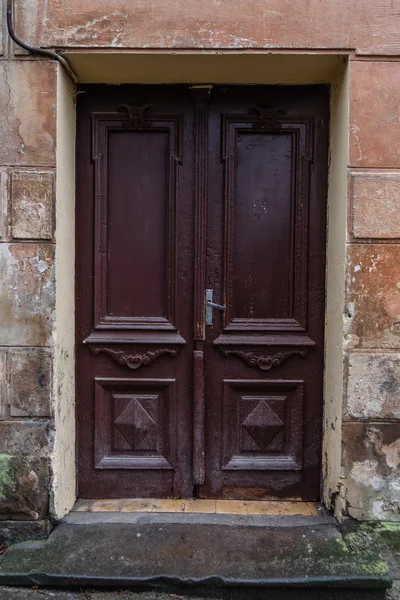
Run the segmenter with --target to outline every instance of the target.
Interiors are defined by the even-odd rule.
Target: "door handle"
[[[211,310],[214,308],[224,311],[226,310],[226,306],[213,302],[213,290],[211,289],[206,289],[206,317],[205,321],[207,326],[212,326],[213,311]]]
[[[226,306],[221,305],[210,301],[207,301],[207,305],[211,307],[219,309],[223,311],[227,310],[226,309]]]

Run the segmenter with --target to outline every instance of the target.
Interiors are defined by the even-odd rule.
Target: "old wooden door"
[[[79,497],[216,497],[252,499],[274,497],[316,499],[319,494],[321,451],[326,193],[327,183],[328,91],[324,88],[201,86],[90,86],[80,89],[78,111],[77,184],[77,258],[76,262],[78,482]]]

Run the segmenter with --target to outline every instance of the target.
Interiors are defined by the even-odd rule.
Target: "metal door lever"
[[[213,308],[217,308],[224,311],[226,310],[226,306],[221,305],[210,301],[206,301],[207,305],[213,307]]]
[[[212,309],[215,308],[224,311],[226,310],[226,306],[221,305],[213,302],[213,290],[211,289],[206,289],[206,325],[208,326],[212,326],[213,322],[212,323],[213,314]]]

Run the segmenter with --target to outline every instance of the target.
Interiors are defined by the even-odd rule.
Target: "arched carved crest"
[[[148,104],[140,104],[135,102],[132,104],[120,104],[117,108],[118,112],[127,112],[127,120],[123,122],[123,127],[127,129],[143,129],[151,127],[152,124],[151,121],[146,120],[146,113],[153,113],[155,109],[154,105]]]
[[[260,118],[252,124],[252,129],[261,129],[275,131],[279,131],[281,128],[281,124],[279,117],[286,115],[287,110],[278,106],[277,104],[270,104],[264,101],[263,101],[257,106],[248,109],[249,114],[254,115]]]
[[[127,366],[129,369],[136,370],[143,366],[151,366],[161,355],[169,355],[173,357],[177,355],[177,350],[167,349],[164,348],[155,350],[148,350],[142,353],[138,352],[131,353],[124,350],[117,350],[105,347],[91,347],[91,350],[94,355],[98,355],[101,353],[106,353],[118,364],[122,366]]]
[[[290,357],[297,354],[301,357],[305,357],[307,354],[307,350],[301,349],[302,350],[281,351],[274,354],[268,354],[242,351],[240,350],[223,350],[222,353],[226,356],[232,355],[237,356],[250,366],[265,371],[267,371],[275,367],[279,367]]]

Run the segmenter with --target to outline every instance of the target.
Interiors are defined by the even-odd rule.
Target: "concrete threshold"
[[[47,540],[16,544],[3,556],[0,566],[0,581],[1,585],[81,588],[150,590],[215,598],[231,598],[294,600],[330,599],[353,600],[383,600],[391,582],[386,565],[379,556],[365,548],[355,551],[348,547],[333,519],[329,517],[299,516],[230,515],[185,513],[95,513],[73,512],[55,528]]]
[[[113,523],[130,524],[195,524],[240,527],[262,527],[266,528],[287,527],[310,527],[327,524],[335,524],[336,520],[329,516],[310,516],[298,515],[294,516],[276,515],[241,514],[186,513],[182,512],[175,512],[171,513],[161,512],[152,513],[148,512],[78,512],[72,511],[62,521],[74,525],[109,524]]]

